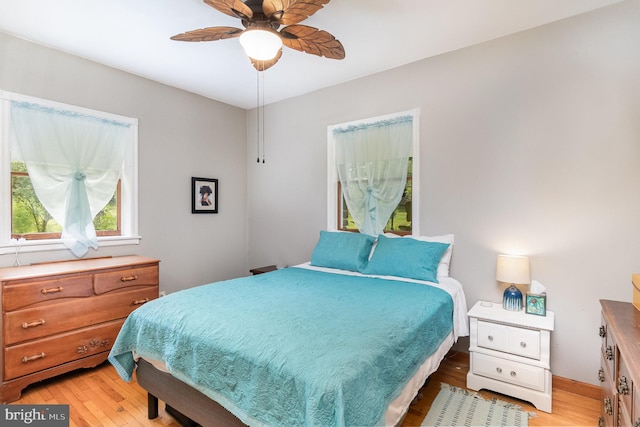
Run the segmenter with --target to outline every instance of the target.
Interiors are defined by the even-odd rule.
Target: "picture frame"
[[[546,293],[538,294],[534,294],[527,292],[526,295],[526,300],[525,309],[526,313],[535,315],[546,316]]]
[[[192,213],[206,213],[213,214],[218,213],[218,179],[195,177],[191,177],[191,201]]]

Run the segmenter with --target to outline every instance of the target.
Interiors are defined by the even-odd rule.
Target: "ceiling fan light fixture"
[[[279,35],[273,31],[261,29],[247,29],[239,36],[239,41],[244,50],[247,55],[255,60],[263,61],[273,59],[281,48],[282,46],[282,41]]]

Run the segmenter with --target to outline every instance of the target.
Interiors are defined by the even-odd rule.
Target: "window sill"
[[[32,240],[26,241],[19,245],[19,253],[37,252],[41,252],[59,250],[68,250],[68,248],[62,243],[60,239],[52,239],[48,240]],[[139,244],[141,237],[139,236],[105,236],[103,237],[98,237],[98,243],[100,248],[114,246],[135,245]],[[11,242],[3,242],[0,246],[0,255],[12,254],[16,254],[17,245]]]

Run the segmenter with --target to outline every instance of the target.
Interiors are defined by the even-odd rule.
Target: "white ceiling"
[[[169,39],[173,35],[190,30],[219,25],[242,27],[239,20],[223,14],[199,0],[0,0],[0,31],[10,34],[226,103],[247,109],[254,108],[257,102],[257,74],[236,39],[197,43],[176,42]],[[617,0],[334,0],[302,23],[328,31],[341,41],[346,51],[346,59],[339,61],[314,56],[283,47],[283,56],[276,65],[264,73],[266,103],[274,102],[368,75],[422,59],[548,23],[621,1]]]

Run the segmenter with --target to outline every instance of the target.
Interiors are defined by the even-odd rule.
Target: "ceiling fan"
[[[203,0],[206,4],[227,15],[241,19],[244,29],[225,26],[211,27],[190,31],[170,37],[173,40],[195,42],[220,40],[238,37],[253,65],[259,71],[263,71],[274,65],[282,55],[281,45],[303,52],[333,59],[344,59],[345,51],[341,43],[331,33],[312,27],[298,24],[322,8],[331,0]]]

